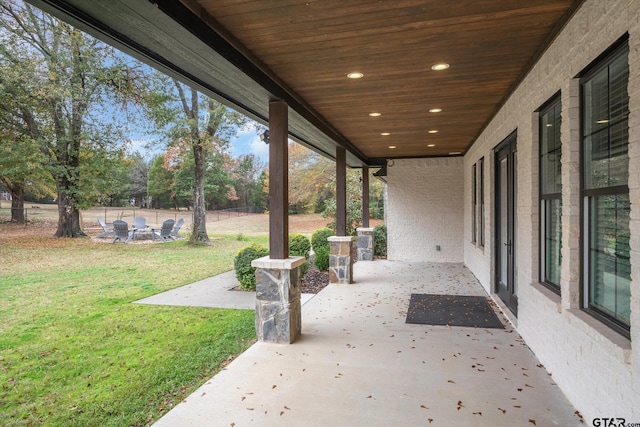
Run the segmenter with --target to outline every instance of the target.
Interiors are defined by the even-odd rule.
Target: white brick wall
[[[395,260],[450,262],[462,262],[463,252],[462,242],[463,236],[460,225],[463,220],[463,175],[460,170],[462,166],[462,158],[416,159],[393,160],[393,165],[387,168],[388,198],[386,208],[386,221],[388,229],[388,259]],[[436,251],[436,245],[440,245],[440,251]]]
[[[495,260],[493,245],[495,222],[494,214],[495,161],[492,150],[514,130],[518,131],[517,206],[517,252],[519,295],[518,330],[570,400],[584,416],[588,426],[595,417],[625,417],[628,422],[640,422],[640,259],[640,115],[640,2],[625,0],[586,0],[563,30],[462,159],[454,158],[397,160],[388,170],[388,201],[386,209],[389,238],[388,251],[389,259],[435,261],[464,261],[488,292],[492,293]],[[580,249],[580,125],[579,80],[575,77],[625,33],[629,33],[630,95],[629,137],[631,217],[631,340],[624,338],[580,309],[580,272],[582,267]],[[562,200],[562,298],[539,284],[538,139],[536,110],[560,90],[562,103]],[[485,247],[480,247],[471,240],[471,168],[482,156],[485,163]],[[435,252],[436,244],[443,249]]]
[[[492,291],[494,263],[492,241],[494,230],[493,193],[495,172],[493,149],[514,130],[518,131],[517,239],[519,243],[517,250],[519,294],[518,330],[571,401],[584,416],[588,426],[594,417],[625,417],[628,422],[640,422],[640,289],[640,129],[640,2],[625,0],[587,0],[582,6],[464,157],[464,174],[464,261],[488,291]],[[629,185],[632,204],[631,233],[632,290],[632,339],[628,340],[580,310],[580,184],[579,85],[576,76],[625,33],[629,32],[630,94],[630,172]],[[536,110],[560,90],[562,100],[563,221],[561,298],[538,284],[539,231],[538,204],[538,143]],[[485,159],[485,216],[487,243],[483,249],[472,244],[470,239],[471,167],[483,155]]]

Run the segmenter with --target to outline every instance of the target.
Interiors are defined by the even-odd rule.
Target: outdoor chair
[[[180,235],[179,232],[180,229],[184,223],[184,219],[182,218],[180,218],[177,222],[173,228],[173,229],[170,234],[174,239],[178,238],[182,238],[185,236]]]
[[[154,239],[158,238],[165,242],[169,240],[176,240],[171,234],[174,226],[175,221],[172,219],[167,219],[162,223],[162,227],[159,229],[152,229]]]
[[[146,228],[146,218],[142,217],[135,217],[134,219],[133,228],[137,230]]]
[[[135,229],[130,230],[127,222],[121,220],[117,220],[113,222],[113,226],[115,235],[115,237],[112,243],[118,241],[122,243],[127,243],[131,240],[135,238]]]
[[[103,233],[95,237],[100,238],[112,237],[115,235],[114,231],[109,229],[105,222],[101,216],[97,217],[99,224],[103,230]]]

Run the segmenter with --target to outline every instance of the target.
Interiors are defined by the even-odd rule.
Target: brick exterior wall
[[[627,422],[640,422],[640,263],[640,2],[625,0],[586,0],[461,160],[456,158],[396,160],[388,170],[388,201],[386,208],[388,231],[388,251],[390,259],[425,261],[463,261],[499,305],[501,300],[494,294],[495,172],[494,148],[517,129],[517,243],[518,317],[510,316],[522,336],[570,400],[583,415],[587,426],[597,417],[625,417]],[[578,75],[626,33],[629,35],[629,108],[629,185],[631,204],[631,340],[622,336],[581,310],[580,171],[580,100]],[[539,284],[539,238],[538,109],[560,91],[562,102],[562,246],[561,297]],[[471,166],[484,156],[485,245],[481,246],[472,239]]]
[[[460,172],[463,162],[461,157],[453,158],[394,160],[387,170],[388,198],[385,211],[388,230],[388,259],[397,260],[447,262],[463,262],[462,230],[460,226],[463,220],[463,177]]]

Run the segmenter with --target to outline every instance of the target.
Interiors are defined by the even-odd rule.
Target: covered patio
[[[406,324],[405,319],[411,293],[467,295],[487,295],[480,284],[463,265],[455,263],[415,263],[381,260],[356,263],[353,285],[330,285],[302,306],[303,332],[294,345],[280,345],[258,342],[157,422],[156,426],[251,425],[360,426],[421,425],[495,426],[500,425],[572,426],[581,424],[578,413],[567,400],[548,373],[504,316],[500,315],[505,330]]]
[[[633,424],[640,419],[640,352],[634,348],[640,338],[640,174],[640,5],[629,0],[441,1],[323,1],[87,0],[27,0],[269,126],[270,257],[259,264],[268,297],[258,310],[259,337],[295,342],[291,347],[259,342],[163,420],[160,425],[259,423],[337,425],[441,424],[452,425],[571,425],[581,422],[533,354],[532,349],[588,423],[606,417],[620,417]],[[288,258],[288,141],[292,139],[336,161],[336,255],[347,254],[345,168],[362,168],[363,226],[368,227],[368,170],[374,167],[387,183],[388,262],[356,263],[352,284],[332,285],[302,307],[295,283],[301,261]],[[407,325],[403,319],[411,290],[433,293],[489,293],[516,328],[504,331]],[[601,174],[606,187],[590,188],[590,178]],[[597,205],[611,196],[620,202]],[[337,275],[350,281],[351,269]],[[285,320],[272,322],[275,312]],[[615,290],[608,282],[615,275]]]

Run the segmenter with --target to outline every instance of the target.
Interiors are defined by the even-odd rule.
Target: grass
[[[52,239],[46,232],[43,237],[27,237],[0,241],[0,370],[2,377],[0,388],[0,418],[6,426],[46,425],[51,426],[140,426],[151,424],[251,344],[255,336],[253,311],[141,305],[131,303],[135,300],[230,270],[234,253],[251,242],[267,244],[267,236],[246,237],[241,241],[234,235],[211,235],[214,246],[192,247],[184,241],[151,245],[120,245],[100,244],[87,239]]]

